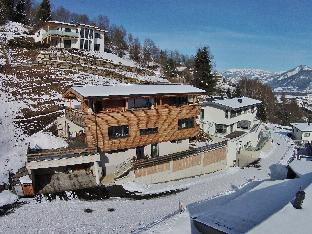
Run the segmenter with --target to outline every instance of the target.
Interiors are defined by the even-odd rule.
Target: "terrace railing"
[[[66,119],[70,120],[71,121],[75,124],[81,127],[85,127],[84,117],[84,113],[78,110],[73,109],[69,108],[66,108],[65,111],[65,115]]]
[[[227,141],[224,141],[216,143],[200,147],[191,149],[186,151],[170,154],[165,156],[155,157],[156,158],[138,160],[134,162],[134,169],[138,169],[141,168],[160,164],[175,160],[176,160],[189,157],[200,153],[218,149],[223,147],[227,145]]]

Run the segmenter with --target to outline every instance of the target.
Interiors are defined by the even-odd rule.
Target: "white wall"
[[[254,123],[256,116],[257,111],[256,110],[252,113],[251,109],[249,109],[241,114],[237,116],[231,118],[230,115],[231,117],[230,111],[221,108],[214,106],[202,106],[204,107],[200,108],[204,110],[204,117],[203,119],[199,118],[200,120],[202,129],[207,133],[213,135],[216,133],[215,124],[219,124],[228,125],[226,134],[230,133],[230,125],[233,125],[233,131],[234,131],[238,130],[237,125],[237,123],[243,120],[247,120],[251,122],[251,128],[254,124]],[[227,111],[228,111],[228,118],[225,117],[226,110]]]
[[[295,140],[298,140],[309,141],[311,144],[312,140],[312,132],[303,132],[298,129],[294,127],[293,128],[293,134],[295,138]],[[309,135],[310,136],[305,136],[305,135]]]

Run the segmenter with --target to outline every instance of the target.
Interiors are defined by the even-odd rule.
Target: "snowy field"
[[[193,178],[162,184],[162,187],[170,187],[171,189],[176,187],[187,186],[187,190],[176,194],[152,199],[135,200],[120,198],[111,198],[106,200],[94,201],[71,200],[69,201],[55,200],[51,202],[46,201],[39,203],[32,199],[22,199],[26,204],[19,208],[15,212],[0,218],[1,233],[50,233],[55,232],[70,233],[74,232],[79,233],[127,233],[132,232],[136,233],[140,232],[175,233],[180,229],[179,233],[190,233],[191,229],[189,215],[195,216],[197,212],[201,212],[201,202],[213,198],[223,195],[230,194],[248,185],[253,181],[261,181],[281,178],[285,176],[286,171],[279,162],[283,159],[292,157],[293,153],[293,147],[288,139],[283,135],[277,134],[273,134],[274,142],[273,146],[265,153],[270,154],[261,160],[261,168],[244,168],[246,169],[232,168],[224,171]],[[179,201],[188,207],[192,207],[192,209],[182,214],[177,213]],[[94,211],[88,214],[83,211],[88,208]],[[156,190],[161,185],[154,185]],[[108,208],[115,208],[111,213]]]

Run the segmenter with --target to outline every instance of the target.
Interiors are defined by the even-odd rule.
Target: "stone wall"
[[[114,64],[108,60],[92,57],[84,56],[84,57],[74,54],[72,54],[67,51],[46,51],[40,53],[37,57],[37,61],[34,63],[38,65],[49,66],[64,69],[69,69],[92,74],[113,78],[118,80],[127,79],[132,79],[133,83],[139,82],[135,79],[121,74],[122,73],[126,73],[128,72],[137,74],[143,76],[151,76],[156,75],[151,71],[147,70],[136,67],[132,67],[119,64]]]

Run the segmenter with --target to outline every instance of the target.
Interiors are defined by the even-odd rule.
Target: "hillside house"
[[[261,102],[261,101],[246,97],[242,97],[238,98],[226,99],[219,100],[215,100],[207,102],[203,102],[201,106],[200,121],[202,129],[207,133],[211,135],[222,135],[224,136],[233,133],[237,131],[247,131],[251,129],[257,121],[256,118],[257,111],[257,107]]]
[[[292,129],[292,133],[295,140],[302,141],[306,141],[310,143],[312,142],[312,124],[310,123],[291,123]]]
[[[75,24],[53,21],[49,21],[44,23],[42,27],[35,33],[34,38],[36,42],[48,43],[51,47],[60,48],[70,49],[72,48],[89,51],[99,51],[104,52],[104,37],[105,31],[95,26],[82,24]]]
[[[63,96],[68,100],[69,105],[65,112],[65,116],[58,118],[58,131],[60,136],[70,138],[85,135],[85,143],[88,148],[96,148],[105,154],[106,161],[105,168],[106,172],[114,171],[116,165],[133,158],[140,159],[153,158],[170,154],[184,151],[189,149],[189,139],[198,135],[200,128],[196,120],[199,114],[199,105],[196,97],[206,91],[187,85],[117,85],[115,86],[96,86],[74,87],[70,88]]]

